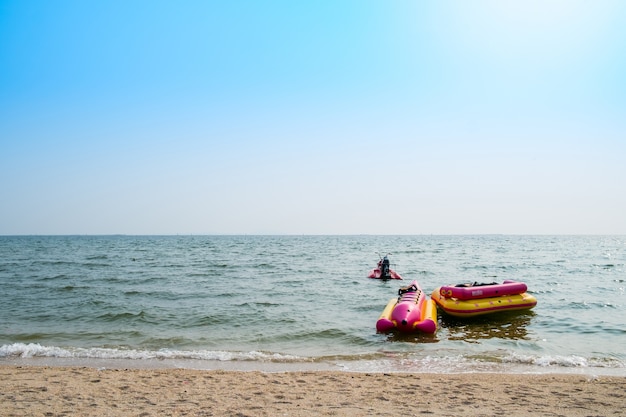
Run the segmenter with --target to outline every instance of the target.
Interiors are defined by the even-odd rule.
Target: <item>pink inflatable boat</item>
[[[418,331],[426,333],[435,333],[437,329],[437,317],[436,304],[430,299],[426,299],[424,294],[417,281],[413,281],[409,286],[401,288],[398,293],[398,297],[390,300],[380,316],[376,324],[377,331],[385,333],[394,330],[398,330],[402,332],[411,332]]]
[[[502,296],[520,294],[527,291],[527,285],[522,282],[508,280],[504,280],[501,284],[496,283],[484,284],[472,283],[455,285],[455,286],[448,285],[440,287],[439,291],[441,296],[449,298],[455,298],[461,300],[467,300]]]
[[[495,283],[482,284],[476,283],[461,284],[454,286],[448,285],[434,289],[430,297],[441,310],[450,315],[458,317],[471,317],[507,311],[524,310],[532,309],[537,303],[537,299],[526,292],[527,288],[526,283],[513,281],[505,281],[501,284]]]

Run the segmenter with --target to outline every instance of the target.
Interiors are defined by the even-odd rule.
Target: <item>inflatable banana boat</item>
[[[417,281],[413,281],[410,285],[399,289],[397,298],[394,298],[389,301],[376,323],[376,328],[378,332],[385,333],[395,329],[402,332],[413,332],[418,331],[426,333],[435,333],[437,329],[437,315],[436,306],[434,302],[425,296]]]

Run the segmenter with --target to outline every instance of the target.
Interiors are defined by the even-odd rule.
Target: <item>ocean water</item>
[[[101,367],[170,367],[275,371],[329,369],[364,372],[485,372],[572,373],[626,375],[626,236],[358,236],[0,236],[0,364],[65,364]],[[439,330],[433,335],[377,334],[374,324],[389,299],[415,278],[427,294],[442,284],[523,280],[539,302],[533,310],[472,319],[455,319],[439,313]],[[382,281],[365,278],[369,270],[388,252],[393,268],[405,277],[403,281]]]

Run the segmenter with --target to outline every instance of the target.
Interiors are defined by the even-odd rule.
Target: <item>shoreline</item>
[[[246,372],[257,371],[265,373],[334,371],[338,372],[355,373],[430,374],[442,375],[457,374],[491,374],[514,375],[520,374],[539,375],[577,375],[587,377],[609,376],[626,378],[626,367],[576,366],[542,366],[533,364],[492,362],[465,364],[445,364],[441,366],[435,365],[433,371],[433,363],[412,363],[403,361],[380,363],[374,363],[370,360],[318,360],[284,361],[231,360],[176,358],[162,358],[140,359],[113,358],[49,357],[29,357],[12,356],[0,358],[0,366],[31,367],[82,367],[98,369],[137,369],[158,370],[181,369],[208,371]]]
[[[50,415],[187,416],[238,415],[242,416],[273,415],[305,416],[314,415],[416,415],[444,416],[550,415],[585,416],[593,415],[614,416],[621,415],[626,404],[626,377],[564,374],[524,374],[474,373],[454,374],[323,371],[292,371],[280,372],[144,368],[114,369],[71,366],[0,365],[0,416]]]

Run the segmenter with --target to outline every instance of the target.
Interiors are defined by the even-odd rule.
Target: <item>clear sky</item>
[[[146,0],[68,1],[0,0],[0,234],[626,234],[626,2],[620,0],[428,1],[361,0],[277,1],[166,1]]]

